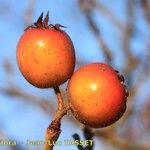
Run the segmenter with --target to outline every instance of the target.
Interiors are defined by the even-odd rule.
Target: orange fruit
[[[34,27],[32,26],[27,29],[23,34],[19,40],[17,47],[17,60],[19,68],[21,72],[27,81],[33,85],[39,88],[46,88],[58,86],[68,80],[72,75],[74,70],[75,64],[75,53],[73,44],[68,34],[60,29],[59,28],[55,28],[55,26],[49,27],[42,24],[43,23],[41,20],[41,27]]]
[[[126,99],[128,95],[126,94],[128,94],[125,87],[123,83],[120,79],[119,75],[112,67],[107,64],[101,63],[93,63],[84,66],[78,69],[72,76],[68,83],[67,91],[68,97],[72,112],[76,119],[87,126],[95,128],[104,127],[110,125],[115,122],[122,116],[126,109]]]

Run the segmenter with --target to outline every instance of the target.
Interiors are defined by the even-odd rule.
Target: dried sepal
[[[43,14],[45,13],[42,12],[38,19],[35,23],[31,25],[26,28],[25,28],[24,32],[25,31],[31,28],[44,29],[54,28],[55,30],[64,31],[60,28],[65,28],[67,27],[60,24],[54,24],[56,25],[51,24],[48,24],[49,20],[49,11],[48,11],[43,21]]]

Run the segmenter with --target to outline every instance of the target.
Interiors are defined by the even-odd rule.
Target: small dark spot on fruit
[[[98,103],[95,103],[95,106],[98,106]]]
[[[34,62],[37,64],[39,64],[39,61],[35,59],[34,58]]]
[[[47,73],[45,73],[43,74],[47,76]]]
[[[92,104],[88,104],[86,105],[90,107],[91,105]]]
[[[80,100],[84,103],[86,101],[84,100]]]

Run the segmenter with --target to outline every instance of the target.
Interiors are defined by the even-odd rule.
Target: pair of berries
[[[27,81],[33,85],[39,88],[50,88],[58,86],[63,83],[69,79],[67,90],[68,97],[72,112],[77,119],[82,123],[88,126],[96,128],[100,127],[104,127],[110,125],[116,121],[122,116],[126,109],[126,99],[128,95],[124,83],[123,85],[124,79],[122,75],[121,75],[111,67],[107,64],[101,63],[94,63],[86,65],[80,68],[74,73],[75,61],[75,53],[73,44],[70,38],[66,32],[61,29],[62,26],[58,24],[54,25],[48,25],[48,18],[49,20],[48,13],[43,21],[43,12],[38,20],[33,26],[29,26],[25,31],[21,37],[18,43],[17,48],[17,60],[19,68],[21,72]]]

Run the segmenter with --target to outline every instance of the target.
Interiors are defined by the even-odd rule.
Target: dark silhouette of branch
[[[93,9],[95,5],[93,4],[95,4],[94,1],[89,2],[87,1],[86,1],[83,0],[79,1],[80,7],[83,11],[83,13],[84,13],[88,23],[91,30],[94,34],[97,41],[100,47],[103,52],[105,58],[107,62],[111,64],[112,62],[112,55],[111,50],[108,46],[108,45],[104,39],[102,37],[100,29],[97,25],[93,19],[92,14]]]
[[[75,135],[74,133],[72,137],[75,139],[73,140],[77,140],[80,141],[80,137],[76,132]],[[85,150],[82,145],[78,144],[80,145],[77,145],[78,150]]]
[[[54,105],[52,104],[52,100],[51,102],[48,100],[38,96],[33,95],[35,94],[28,93],[20,89],[22,88],[16,86],[14,87],[11,86],[7,87],[0,87],[0,93],[2,93],[8,96],[10,96],[19,98],[21,98],[16,100],[22,100],[22,99],[26,101],[27,102],[39,107],[45,112],[47,113],[45,114],[53,113],[54,109]]]
[[[89,141],[91,142],[86,145],[85,146],[81,144],[80,146],[80,144],[78,145],[77,146],[78,150],[94,150],[94,140],[93,139],[94,135],[90,128],[86,127],[83,128],[83,133],[85,140]],[[75,135],[74,133],[72,137],[74,138],[74,140],[81,141],[80,137],[76,132]]]

